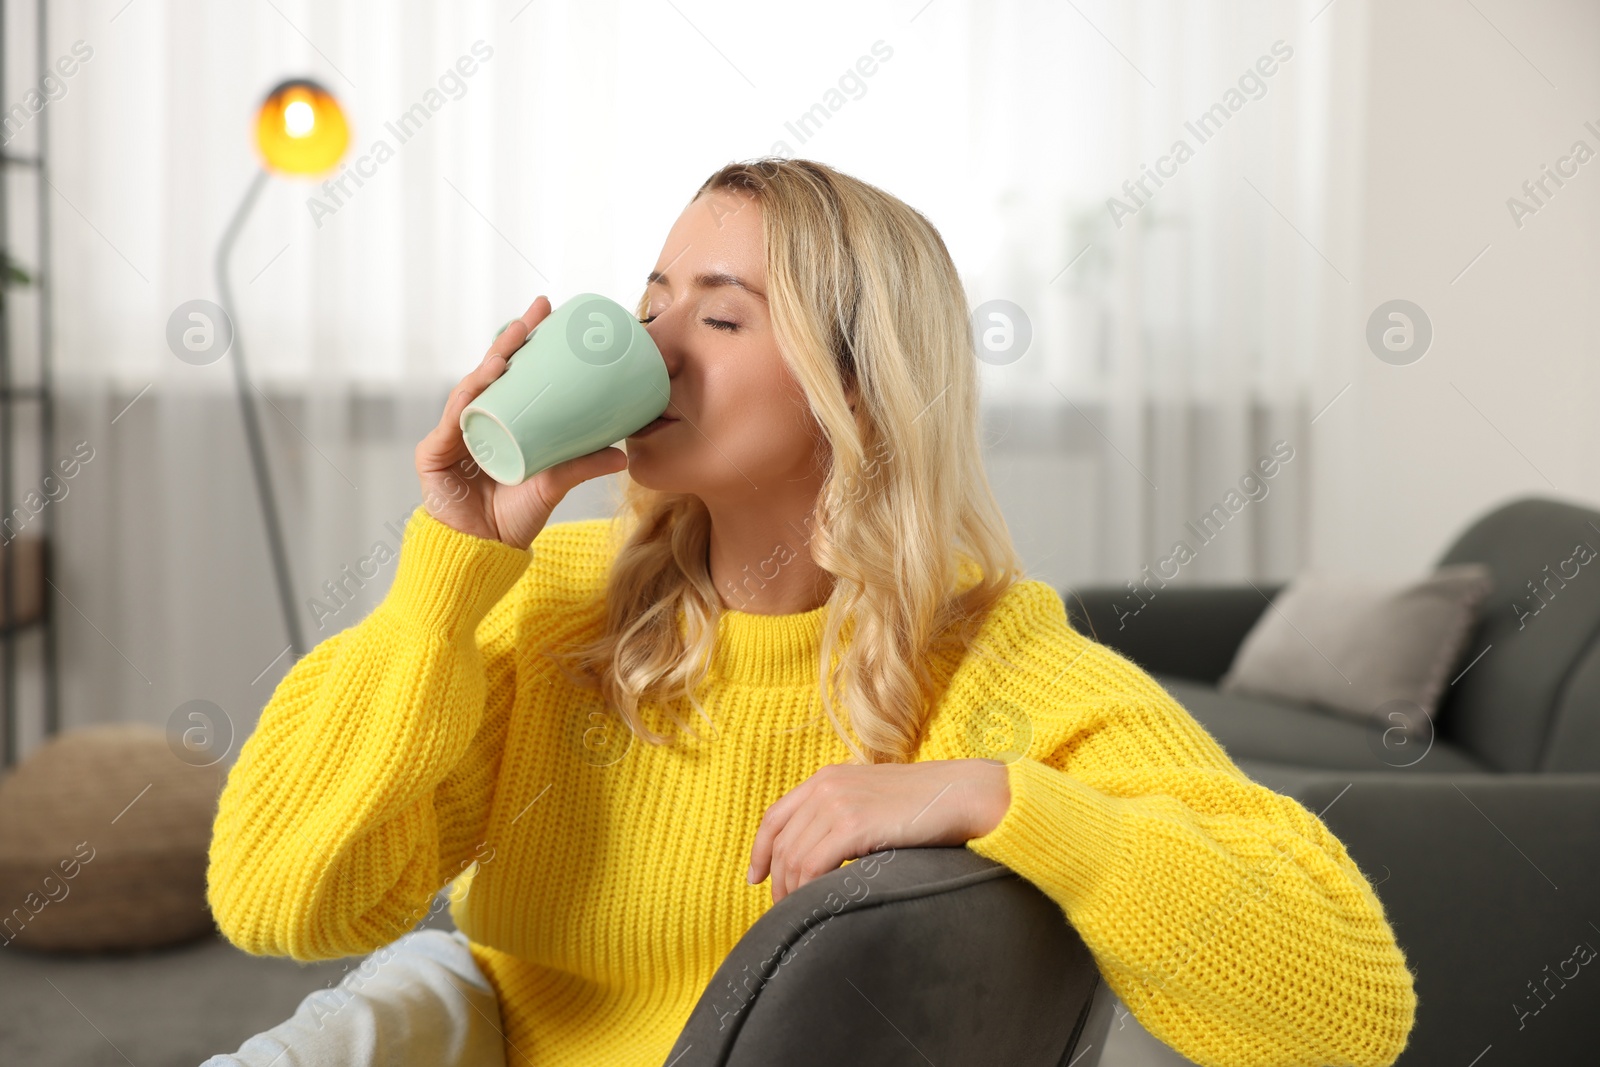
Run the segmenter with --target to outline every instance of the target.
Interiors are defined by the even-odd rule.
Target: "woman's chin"
[[[647,443],[629,441],[626,451],[628,458],[626,473],[631,480],[645,488],[661,492],[676,491],[674,485],[679,479],[673,477],[669,462],[655,453]]]

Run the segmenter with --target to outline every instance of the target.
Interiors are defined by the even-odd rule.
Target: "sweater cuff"
[[[393,582],[382,607],[413,625],[451,640],[473,635],[482,619],[513,587],[531,562],[531,550],[520,550],[499,541],[463,533],[433,517],[420,503],[407,522]]]
[[[1095,894],[1115,885],[1125,867],[1126,843],[1125,801],[1105,795],[1071,775],[1030,757],[1020,757],[1007,764],[1011,801],[1000,822],[986,834],[967,840],[966,847],[1015,871],[1057,901],[1069,914],[1087,906]]]

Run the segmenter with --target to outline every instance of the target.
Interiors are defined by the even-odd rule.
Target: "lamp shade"
[[[276,86],[263,101],[257,116],[257,143],[267,167],[281,174],[316,175],[329,170],[338,163],[349,143],[349,130],[339,103],[321,84],[307,79],[290,79]]]

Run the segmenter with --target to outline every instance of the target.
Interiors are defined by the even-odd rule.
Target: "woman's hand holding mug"
[[[509,323],[494,340],[481,363],[455,386],[438,425],[416,446],[415,459],[425,507],[435,518],[461,532],[526,549],[547,522],[554,509],[572,488],[584,481],[626,470],[627,453],[613,445],[557,464],[516,485],[501,484],[480,470],[471,457],[460,424],[462,410],[505,371],[510,356],[521,348],[530,333],[551,311],[550,301],[542,295],[534,300],[522,317]]]

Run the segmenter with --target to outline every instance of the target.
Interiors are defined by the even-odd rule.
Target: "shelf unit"
[[[0,151],[0,269],[0,523],[20,506],[13,477],[18,463],[18,411],[34,404],[38,428],[39,475],[31,484],[23,482],[24,492],[41,484],[52,473],[48,459],[53,454],[54,406],[51,372],[51,316],[48,142],[49,104],[30,118],[38,150],[33,155]],[[54,508],[46,506],[28,526],[42,541],[36,562],[40,570],[39,613],[25,620],[17,621],[22,533],[10,538],[7,528],[0,524],[0,695],[0,743],[5,767],[13,765],[19,756],[21,714],[18,699],[18,646],[28,634],[38,630],[42,639],[42,735],[49,738],[60,729],[57,618],[54,608]],[[15,337],[16,303],[6,267],[13,263],[30,267],[37,290],[36,333],[37,381],[19,382],[14,360],[20,347]],[[32,176],[35,188],[35,250],[31,262],[14,248],[11,220],[13,175]],[[28,86],[38,86],[47,68],[47,0],[35,0],[32,33],[35,78]],[[0,2],[0,97],[9,108],[12,97],[7,62],[13,12],[29,5]]]

